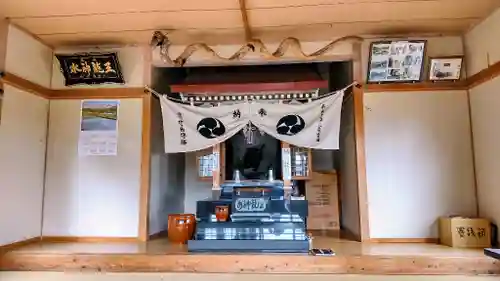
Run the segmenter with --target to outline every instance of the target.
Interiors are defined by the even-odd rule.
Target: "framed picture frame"
[[[457,81],[461,79],[463,62],[464,56],[447,56],[445,57],[433,57],[429,58],[429,80],[433,82],[440,81]]]
[[[393,41],[376,41],[371,43],[367,71],[367,84],[396,83],[413,83],[421,81],[424,73],[424,69],[427,40],[395,40]]]

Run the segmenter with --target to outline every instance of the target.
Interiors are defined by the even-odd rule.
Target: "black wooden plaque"
[[[56,55],[56,57],[60,63],[61,69],[65,79],[65,85],[68,86],[80,84],[86,84],[91,85],[96,84],[113,83],[124,84],[124,80],[122,75],[120,66],[117,55],[116,53],[106,53],[92,54],[84,53],[86,54]]]

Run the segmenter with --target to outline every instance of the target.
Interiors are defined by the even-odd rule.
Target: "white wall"
[[[196,210],[196,201],[201,200],[212,197],[212,181],[200,181],[198,178],[198,170],[196,156],[196,152],[185,153],[185,196],[184,203],[185,213],[190,213],[195,214]]]
[[[465,35],[466,56],[467,72],[468,76],[471,76],[493,64],[500,61],[500,48],[498,47],[500,44],[500,37],[497,35],[500,34],[500,9],[499,9]]]
[[[0,124],[0,183],[0,246],[3,245],[39,236],[41,232],[43,185],[44,178],[45,156],[47,125],[48,101],[40,97],[22,91],[5,84],[2,114]]]
[[[500,99],[498,95],[498,89],[500,86],[500,76],[470,90],[470,102],[476,173],[479,215],[489,219],[497,225],[500,223],[500,207],[495,199],[499,198],[500,192],[498,185],[500,162],[499,158],[500,152],[498,145],[500,138],[500,131],[496,125],[500,119],[500,113],[498,109],[500,105]],[[496,34],[500,33],[500,9],[499,9],[478,25],[466,34],[465,39],[467,50],[468,75],[471,76],[479,72],[500,61],[500,50],[498,47],[500,40]]]
[[[39,236],[41,233],[42,205],[48,109],[48,101],[42,98],[10,86],[4,85],[5,92],[0,113],[0,148],[0,245],[7,244]],[[7,26],[6,22],[0,21],[0,70],[9,72],[40,85],[49,86],[50,68],[52,55],[51,50],[23,32],[12,26]]]
[[[500,86],[500,76],[494,79],[476,87],[470,91],[475,156],[476,172],[478,188],[478,199],[480,216],[487,218],[497,225],[500,225],[500,205],[497,200],[500,198],[500,175],[499,171],[500,163],[500,128],[498,125],[500,118],[500,97],[498,93]]]
[[[443,91],[433,92],[370,93],[365,95],[365,126],[370,238],[426,238],[437,237],[436,219],[440,216],[451,215],[476,215],[476,204],[467,95],[466,91]]]
[[[93,88],[100,87],[98,88],[129,87],[143,87],[145,84],[144,80],[145,68],[145,53],[143,48],[139,47],[122,47],[124,48],[101,49],[56,49],[54,54],[69,54],[85,52],[116,52],[118,56],[118,60],[120,64],[123,77],[126,83],[126,85],[116,84],[86,85],[75,85],[71,88]],[[51,65],[51,70],[53,71],[52,80],[52,89],[62,89],[66,88],[59,61],[54,57],[53,62]]]
[[[150,189],[149,216],[149,234],[153,235],[168,229],[168,215],[174,213],[184,213],[185,189],[185,157],[184,153],[172,154],[166,154],[164,148],[164,140],[161,108],[158,98],[153,98],[151,112],[152,110],[151,149],[151,166]]]
[[[95,156],[79,157],[78,152],[78,140],[80,128],[80,100],[54,100],[50,102],[49,132],[48,143],[44,212],[43,235],[48,236],[76,236],[137,237],[138,231],[140,176],[141,154],[142,99],[121,99],[118,114],[118,156]]]
[[[8,72],[47,88],[50,88],[52,72],[52,66],[53,54],[51,49],[35,39],[30,35],[11,25],[10,25],[8,29],[7,54],[5,61],[5,70]]]
[[[340,179],[340,196],[341,205],[340,220],[341,228],[348,231],[351,234],[357,237],[361,238],[361,232],[359,206],[358,178],[357,175],[357,163],[355,141],[354,99],[352,95],[351,97],[344,101],[342,110],[340,136],[339,134],[340,149],[339,153]]]

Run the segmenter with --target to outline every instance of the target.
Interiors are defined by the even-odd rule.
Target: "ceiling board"
[[[119,13],[155,12],[156,11],[202,11],[225,10],[239,10],[238,0],[218,0],[214,1],[198,0],[181,1],[177,0],[149,0],[145,1],[127,0],[86,0],[84,5],[75,5],[75,2],[68,0],[43,0],[43,5],[40,5],[40,0],[2,0],[0,4],[0,14],[10,18],[39,17],[96,14]],[[266,8],[308,6],[317,6],[340,5],[356,3],[373,3],[414,2],[420,2],[437,1],[435,0],[327,0],[247,0],[247,9],[253,9]]]
[[[252,28],[315,24],[320,23],[370,22],[422,20],[441,19],[480,18],[489,11],[489,7],[482,7],[469,0],[442,0],[443,1],[407,2],[397,2],[391,3],[391,10],[378,3],[364,3],[348,5],[340,5],[320,7],[316,6],[293,8],[259,9],[249,11],[249,17]],[[124,14],[92,15],[65,17],[35,18],[15,19],[11,21],[37,35],[42,35],[64,33],[75,33],[113,31],[123,31],[165,29],[181,30],[186,29],[222,29],[243,27],[239,10],[224,10],[222,11],[201,11],[136,13]],[[456,5],[448,5],[452,1]]]
[[[244,30],[237,0],[219,0],[215,1],[197,0],[182,1],[166,0],[86,0],[84,5],[77,5],[71,0],[44,0],[41,6],[39,0],[0,0],[0,13],[10,18],[11,22],[28,31],[53,46],[83,44],[131,44],[148,42],[154,30],[167,30],[174,44],[185,44],[203,41],[212,44],[238,44],[244,41]],[[288,36],[295,36],[302,40],[326,40],[347,35],[374,35],[416,33],[462,33],[488,15],[500,5],[500,0],[295,0],[247,0],[248,15],[254,37],[272,41],[279,41]]]
[[[463,30],[477,22],[477,19],[457,19],[453,20],[428,20],[407,22],[403,21],[393,22],[375,22],[328,24],[315,24],[304,26],[292,26],[272,28],[254,28],[253,36],[267,42],[279,42],[287,37],[295,37],[303,41],[328,41],[340,37],[354,34],[363,35],[381,35],[427,34],[432,35],[448,34],[458,35]],[[141,31],[107,32],[93,33],[41,35],[41,39],[53,46],[82,44],[87,45],[103,45],[138,44],[150,41],[152,33],[156,30],[144,30]],[[184,45],[196,42],[203,42],[209,45],[230,44],[245,44],[244,31],[242,27],[237,29],[205,30],[192,30],[174,31],[168,34],[170,39],[174,44]],[[440,32],[436,34],[435,25],[440,25]]]

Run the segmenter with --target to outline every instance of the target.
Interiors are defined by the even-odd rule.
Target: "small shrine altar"
[[[188,252],[201,252],[205,251],[214,252],[266,252],[289,253],[307,253],[310,248],[309,238],[306,232],[306,222],[308,211],[307,200],[291,200],[291,196],[286,192],[282,181],[250,180],[246,181],[235,181],[222,183],[220,192],[216,192],[213,199],[198,201],[196,213],[197,221],[193,239],[188,241]]]

